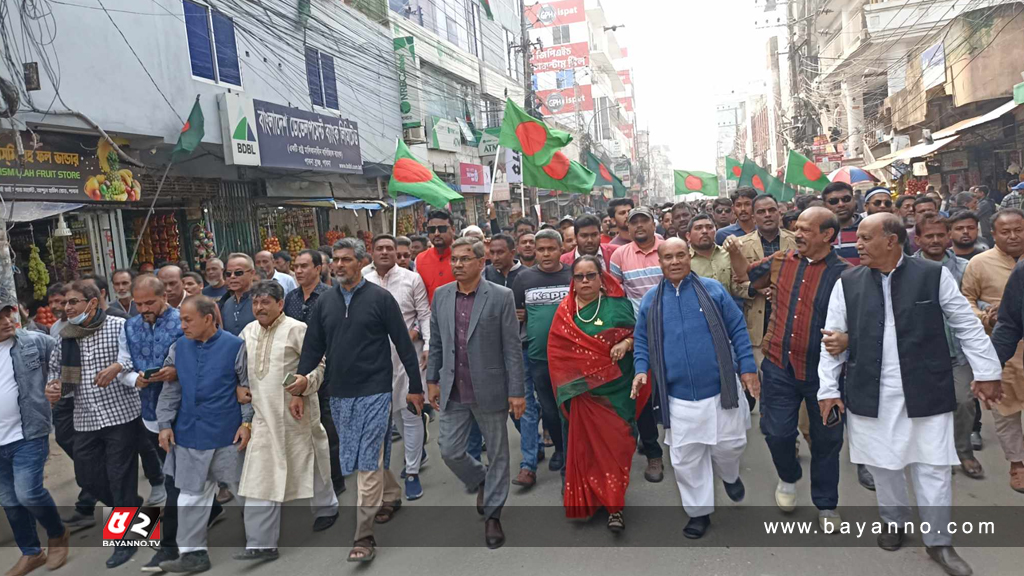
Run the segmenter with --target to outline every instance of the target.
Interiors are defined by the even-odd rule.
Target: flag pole
[[[145,218],[144,223],[140,230],[131,258],[128,262],[128,267],[133,264],[138,253],[139,248],[151,217],[154,212],[154,208],[161,191],[170,168],[173,163],[173,154],[159,182],[157,189]]]
[[[397,194],[393,195],[389,188],[389,197],[390,195],[392,200],[393,216],[393,231],[392,235],[397,237]],[[400,137],[396,136],[396,158],[399,145],[399,138]]]
[[[502,150],[499,144],[496,149],[494,162],[493,163],[489,193],[489,198],[488,203],[493,204],[493,187],[496,181],[497,167],[498,159]]]

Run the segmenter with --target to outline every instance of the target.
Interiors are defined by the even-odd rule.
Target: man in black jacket
[[[389,344],[394,344],[409,377],[408,402],[414,405],[418,414],[422,411],[423,397],[418,358],[398,304],[386,289],[365,281],[360,271],[367,255],[364,242],[346,237],[333,246],[333,262],[340,284],[321,294],[307,321],[308,327],[296,374],[310,373],[326,355],[325,381],[331,393],[330,402],[332,417],[342,441],[340,459],[343,474],[347,476],[357,469],[358,503],[355,543],[347,559],[352,562],[369,562],[375,557],[374,522],[382,523],[389,520],[401,504],[401,488],[391,472],[382,463],[390,461],[390,426],[393,371]]]

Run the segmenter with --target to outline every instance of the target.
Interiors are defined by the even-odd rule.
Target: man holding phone
[[[957,406],[952,364],[944,325],[949,327],[970,364],[975,377],[974,390],[980,400],[998,402],[1002,396],[1000,361],[978,318],[973,313],[952,275],[940,263],[902,255],[907,232],[897,215],[880,213],[865,218],[859,225],[857,247],[862,265],[843,272],[831,291],[825,329],[849,334],[848,350],[834,357],[823,343],[818,370],[820,387],[817,395],[821,413],[847,409],[851,462],[866,465],[874,478],[880,515],[888,529],[877,537],[879,547],[892,551],[899,549],[904,539],[903,524],[911,520],[906,475],[909,470],[922,522],[927,522],[934,528],[922,536],[928,555],[950,575],[970,576],[972,569],[952,548],[952,535],[944,529],[951,520],[952,486],[950,467],[960,464],[954,444],[954,412]],[[845,362],[847,371],[844,394],[840,389],[839,376]]]

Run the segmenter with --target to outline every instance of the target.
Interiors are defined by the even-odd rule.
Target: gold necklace
[[[599,292],[597,309],[594,314],[589,320],[584,318],[580,315],[580,311],[581,307],[577,298],[576,302],[577,306],[577,311],[576,316],[581,322],[589,324],[593,322],[597,317],[599,313],[601,304],[602,295]]]

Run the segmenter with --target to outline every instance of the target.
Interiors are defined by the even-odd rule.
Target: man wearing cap
[[[1000,207],[1001,209],[1010,208],[1021,208],[1024,203],[1024,195],[1020,194],[1023,189],[1024,191],[1024,182],[1022,182],[1010,187],[1011,192],[1003,198]]]
[[[621,283],[627,296],[632,302],[635,315],[639,310],[639,304],[644,295],[661,282],[663,275],[658,255],[658,249],[664,241],[656,236],[655,231],[656,220],[653,212],[650,208],[639,206],[630,211],[627,221],[629,231],[632,241],[618,248],[612,256],[610,263],[610,271]],[[650,482],[660,482],[663,478],[663,452],[658,440],[657,424],[654,418],[652,406],[649,401],[637,420],[642,454],[648,458],[648,465],[645,471],[645,478]]]
[[[865,197],[865,210],[867,215],[872,215],[878,213],[892,213],[893,209],[893,203],[890,190],[884,187],[876,187],[869,190]]]

